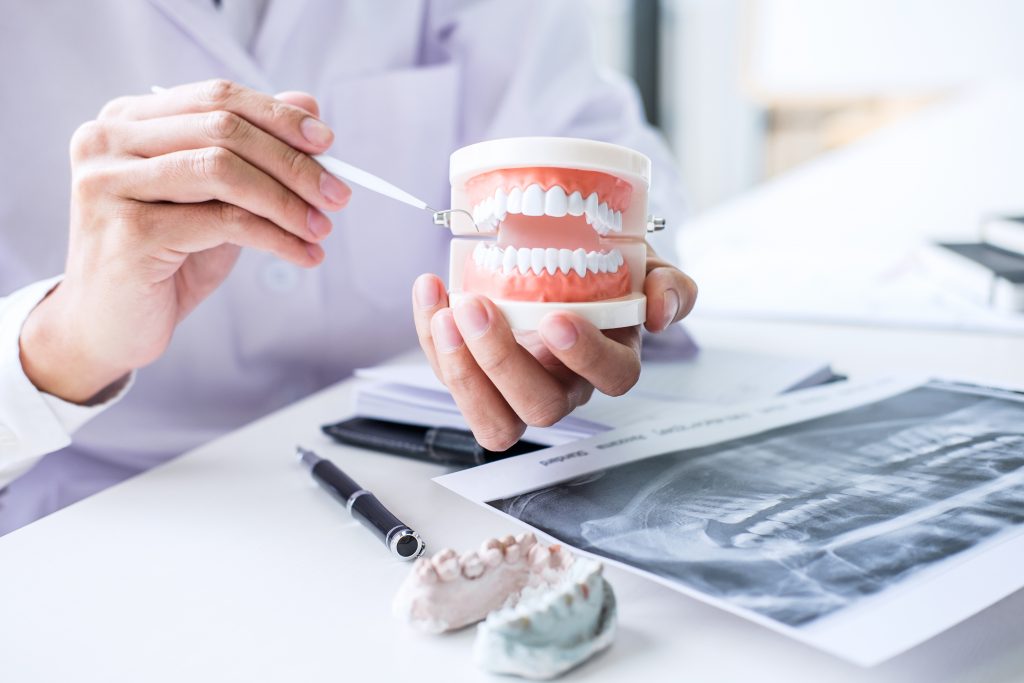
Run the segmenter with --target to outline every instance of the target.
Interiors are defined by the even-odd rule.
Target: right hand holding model
[[[153,95],[119,98],[107,104],[96,119],[78,128],[71,141],[72,183],[69,251],[64,281],[28,316],[21,337],[21,359],[27,375],[40,390],[83,404],[124,375],[157,359],[167,347],[176,325],[227,277],[243,245],[266,251],[304,268],[318,265],[325,255],[319,243],[330,232],[331,222],[321,211],[342,209],[351,194],[348,187],[322,169],[309,155],[327,150],[334,135],[318,117],[317,103],[305,93],[285,93],[276,98],[221,80],[179,86]]]

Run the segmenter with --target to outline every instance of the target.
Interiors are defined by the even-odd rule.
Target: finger
[[[520,418],[530,426],[550,426],[576,408],[575,397],[570,395],[565,386],[540,364],[538,360],[518,343],[504,318],[491,301],[482,297],[467,295],[454,307],[453,314],[458,328],[477,364]]]
[[[264,218],[233,205],[215,201],[195,204],[159,204],[137,203],[128,211],[134,211],[133,222],[142,232],[140,237],[150,244],[181,253],[196,253],[228,243],[256,249],[274,254],[301,267],[312,267],[322,262],[325,253],[319,245],[306,242],[280,228]]]
[[[438,378],[444,381],[437,359],[437,355],[431,329],[431,320],[438,311],[448,306],[448,299],[443,283],[435,274],[423,274],[418,277],[413,286],[413,304],[414,320],[419,343]]]
[[[635,385],[641,373],[639,327],[620,328],[603,332],[578,315],[562,312],[553,312],[541,319],[538,331],[546,346],[564,365],[585,379],[601,392],[611,396],[622,395]]]
[[[478,365],[465,343],[455,323],[451,309],[442,308],[433,315],[430,322],[431,335],[441,376],[480,445],[492,451],[503,451],[515,444],[525,431],[525,424]]]
[[[697,295],[697,286],[695,282],[669,262],[659,256],[648,243],[647,247],[646,274],[644,288],[647,301],[646,326],[650,332],[659,332],[688,315],[695,303]]]
[[[152,158],[132,161],[112,179],[113,191],[126,198],[148,202],[167,201],[179,203],[194,203],[216,200],[235,205],[270,221],[285,230],[307,241],[320,241],[330,232],[332,224],[326,216],[276,180],[225,148],[212,147],[203,149],[180,151]]]
[[[652,332],[659,332],[688,315],[694,305],[697,294],[697,286],[693,280],[672,265],[652,267],[648,272],[644,284],[644,290],[647,300],[646,328]]]
[[[313,116],[319,118],[320,114],[319,106],[317,100],[310,94],[300,91],[284,91],[275,95],[274,98],[280,100],[304,110]]]
[[[326,124],[300,107],[223,79],[214,79],[175,87],[152,94],[119,98],[108,103],[99,114],[100,119],[140,120],[165,117],[185,113],[224,111],[232,112],[291,146],[308,153],[322,152],[331,146],[334,134]]]
[[[150,158],[182,150],[222,147],[234,153],[296,193],[306,201],[325,210],[338,210],[346,205],[351,195],[350,188],[327,172],[308,155],[284,143],[231,112],[218,112],[187,114],[139,121],[108,123],[117,133],[107,136],[116,141],[122,153]]]

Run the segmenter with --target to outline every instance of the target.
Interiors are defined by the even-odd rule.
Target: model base
[[[646,296],[634,293],[620,298],[589,302],[539,302],[492,299],[493,303],[500,309],[513,330],[536,330],[544,317],[551,312],[562,311],[573,313],[582,317],[600,329],[610,329],[635,326],[644,323],[646,318]],[[454,306],[465,293],[461,292],[451,292],[450,302]]]

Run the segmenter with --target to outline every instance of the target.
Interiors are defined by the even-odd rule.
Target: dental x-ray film
[[[442,484],[578,549],[639,572],[666,585],[866,666],[878,663],[942,631],[1024,585],[1024,395],[1018,392],[949,382],[888,380],[824,387],[729,409],[688,415],[665,415],[629,428],[440,478]]]

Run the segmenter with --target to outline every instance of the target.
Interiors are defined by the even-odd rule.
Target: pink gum
[[[508,274],[478,267],[471,257],[466,260],[463,278],[463,290],[491,298],[521,301],[568,303],[598,301],[626,296],[630,291],[630,276],[627,264],[622,264],[615,273],[589,273],[584,277],[579,276],[575,271],[524,275],[515,270]]]
[[[555,186],[561,186],[568,196],[578,190],[584,199],[595,191],[601,202],[606,202],[611,210],[624,211],[628,208],[632,193],[632,186],[626,181],[606,173],[574,169],[550,167],[531,167],[525,168],[498,169],[475,176],[465,181],[464,187],[469,204],[474,205],[493,195],[499,187],[509,190],[514,187],[525,188],[532,184],[539,184],[545,191]]]

